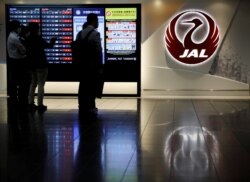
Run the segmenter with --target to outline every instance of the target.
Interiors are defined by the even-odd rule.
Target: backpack
[[[77,65],[82,64],[83,61],[88,60],[92,55],[93,57],[93,49],[90,44],[89,44],[87,39],[94,30],[94,29],[90,31],[89,31],[85,37],[84,39],[80,39],[82,38],[80,37],[74,41],[72,41],[70,45],[71,45],[72,57],[73,64]],[[86,62],[85,63],[86,65]]]

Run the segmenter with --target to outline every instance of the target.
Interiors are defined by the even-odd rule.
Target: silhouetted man
[[[82,50],[84,57],[80,60],[79,64],[80,70],[80,80],[78,98],[79,109],[80,113],[97,114],[97,110],[95,102],[98,92],[103,92],[98,89],[101,75],[103,70],[102,57],[102,51],[100,33],[96,29],[98,26],[98,18],[96,14],[90,13],[87,17],[87,27],[81,31],[81,35],[77,37],[88,42],[86,50]]]
[[[8,92],[10,97],[10,101],[13,105],[18,106],[21,110],[25,112],[28,108],[28,97],[29,79],[28,66],[28,62],[26,58],[26,49],[20,39],[21,25],[19,21],[15,20],[14,20],[10,22],[9,26],[10,32],[7,41],[7,50],[9,58],[8,61]]]

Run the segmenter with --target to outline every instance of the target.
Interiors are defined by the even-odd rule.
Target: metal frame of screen
[[[137,94],[134,96],[140,96],[141,78],[141,12],[141,4],[81,4],[69,5],[65,4],[61,5],[57,4],[6,4],[6,23],[14,19],[20,20],[22,24],[26,24],[30,21],[35,21],[39,22],[42,36],[48,40],[54,36],[59,37],[55,48],[46,51],[47,56],[49,63],[49,70],[48,81],[64,82],[79,81],[75,74],[72,64],[69,64],[71,60],[71,54],[69,44],[75,37],[77,32],[82,24],[86,19],[87,13],[93,12],[98,14],[99,22],[99,31],[101,35],[102,41],[104,59],[103,59],[105,71],[105,82],[137,82]],[[8,36],[8,26],[6,26],[6,36]],[[18,9],[23,11],[16,12],[14,8]]]

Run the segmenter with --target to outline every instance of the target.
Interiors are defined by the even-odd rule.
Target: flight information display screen
[[[47,49],[45,50],[48,62],[51,64],[60,64],[72,63],[72,57],[70,43],[72,42],[73,38],[73,27],[72,22],[73,24],[72,17],[72,8],[62,7],[64,8],[51,7],[52,8],[48,7],[45,8],[41,8],[41,28],[42,26],[41,33],[42,36],[48,43],[52,37],[57,37],[58,42],[57,40],[55,47],[51,49]]]
[[[23,25],[27,26],[29,22],[36,22],[40,24],[40,33],[45,40],[49,42],[51,38],[56,37],[57,39],[55,46],[52,48],[45,50],[50,69],[57,73],[50,73],[53,71],[50,71],[49,80],[54,81],[75,81],[72,63],[72,54],[70,44],[77,37],[78,32],[82,30],[82,26],[87,20],[87,15],[90,13],[96,13],[98,16],[99,25],[97,31],[100,32],[101,39],[101,43],[103,50],[103,62],[105,66],[105,79],[108,81],[135,81],[140,79],[140,4],[119,4],[115,5],[105,4],[100,4],[96,5],[6,5],[6,11],[7,15],[6,18],[7,22],[14,20],[19,20]]]
[[[41,8],[33,7],[18,7],[12,6],[7,9],[8,11],[8,15],[7,20],[9,21],[16,20],[20,21],[23,25],[27,26],[29,22],[36,22],[40,23],[41,18],[40,9]]]
[[[117,61],[121,60],[126,61],[130,60],[131,61],[136,61],[136,57],[130,55],[134,55],[136,52],[136,18],[137,20],[136,13],[136,8],[107,8],[106,10],[105,8],[106,14],[106,45],[107,61]]]

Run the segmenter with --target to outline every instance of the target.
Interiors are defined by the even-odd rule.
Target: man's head
[[[20,33],[21,29],[21,23],[19,21],[15,20],[14,20],[12,21],[11,21],[9,25],[10,31],[14,31],[15,32]]]
[[[34,35],[35,34],[39,34],[39,23],[35,22],[30,22],[28,25],[28,29],[30,32],[30,34]]]
[[[89,25],[91,25],[95,27],[96,29],[98,26],[98,18],[97,14],[92,13],[88,14],[87,19],[88,26]]]

